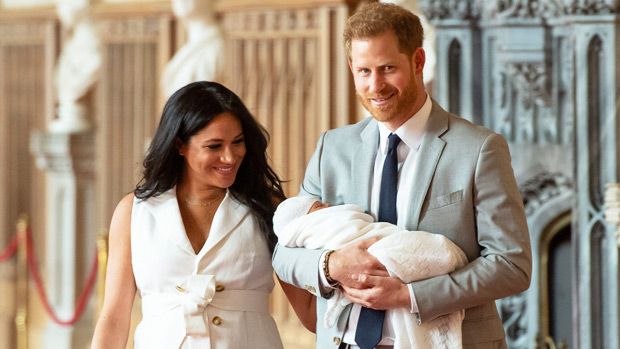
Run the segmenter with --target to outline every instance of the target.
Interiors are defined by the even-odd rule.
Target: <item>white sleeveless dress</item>
[[[131,223],[131,246],[133,271],[139,295],[142,299],[142,319],[135,332],[134,345],[135,349],[154,348],[271,349],[283,348],[275,322],[269,314],[268,297],[274,285],[272,274],[271,256],[265,239],[248,207],[236,201],[228,192],[216,212],[208,238],[201,250],[196,255],[186,234],[179,210],[175,187],[159,196],[145,200],[134,199]]]

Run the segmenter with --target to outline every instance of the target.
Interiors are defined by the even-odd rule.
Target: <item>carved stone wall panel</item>
[[[33,158],[29,154],[29,137],[32,129],[45,129],[46,120],[50,118],[51,106],[50,82],[41,77],[50,76],[50,59],[55,43],[48,40],[54,36],[54,28],[48,20],[23,22],[17,21],[0,21],[0,90],[0,161],[5,166],[0,166],[0,242],[0,246],[5,246],[16,231],[15,225],[20,214],[28,214],[36,243],[37,253],[42,255],[44,250],[43,228],[45,224],[45,201],[41,200],[45,183],[44,174],[36,169]],[[13,347],[13,304],[9,307],[0,307],[0,347]],[[0,267],[0,283],[10,282],[10,278],[14,277],[12,265],[4,262]],[[31,323],[32,328],[37,328],[38,323]]]
[[[614,242],[613,230],[605,225],[601,208],[602,189],[606,183],[617,181],[620,171],[620,126],[618,122],[619,100],[618,41],[617,0],[508,0],[474,1],[468,15],[451,5],[451,0],[428,0],[422,2],[433,20],[438,37],[451,35],[457,24],[480,39],[482,58],[471,66],[481,65],[482,73],[474,76],[482,92],[480,108],[483,112],[482,123],[506,136],[510,142],[515,171],[522,185],[537,168],[563,174],[574,186],[575,194],[563,199],[552,198],[549,204],[533,205],[539,198],[530,199],[526,204],[534,254],[533,288],[528,291],[527,322],[513,312],[523,304],[518,297],[499,302],[500,309],[506,316],[510,348],[533,347],[544,343],[535,341],[536,334],[544,325],[535,313],[540,293],[537,269],[540,225],[555,218],[572,209],[571,245],[576,263],[572,280],[576,304],[573,310],[573,346],[581,348],[619,348],[618,248]],[[447,46],[439,44],[438,51],[439,72],[446,71]],[[438,91],[448,89],[445,79],[436,79]],[[600,49],[588,49],[594,38],[600,38]],[[541,194],[550,192],[538,187]],[[528,338],[526,345],[519,336]],[[462,1],[464,7],[473,3]],[[526,322],[530,327],[522,328]]]
[[[473,122],[481,123],[481,111],[476,107],[481,104],[476,102],[480,97],[480,93],[474,85],[474,76],[480,72],[480,65],[473,63],[480,59],[478,41],[473,34],[469,24],[461,22],[462,23],[447,26],[435,37],[438,52],[447,52],[447,54],[437,56],[438,66],[447,67],[452,67],[449,69],[438,69],[435,73],[437,82],[434,86],[434,97],[439,103],[450,111],[459,115]],[[454,67],[450,63],[450,46],[458,44],[460,48],[460,60],[458,63],[458,76],[454,76],[450,73]],[[459,110],[452,110],[451,101],[456,96],[451,96],[451,93],[457,93],[457,97],[459,101]],[[458,80],[460,88],[454,87]]]
[[[548,63],[547,45],[544,41],[547,34],[543,28],[501,28],[487,27],[482,34],[483,50],[482,64],[483,88],[482,96],[483,124],[501,133],[510,141],[543,144],[565,144],[573,139],[567,137],[572,134],[572,114],[570,108],[566,108],[567,96],[570,92],[569,86],[562,85],[561,89],[551,90],[555,71],[561,72],[560,79],[566,79],[567,72],[559,69],[567,69],[557,66],[554,71]],[[563,115],[557,115],[556,108],[562,108]],[[557,105],[555,101],[565,103]],[[507,38],[512,39],[508,43]],[[566,84],[565,80],[559,80]]]
[[[574,32],[575,58],[575,66],[584,68],[583,72],[576,76],[575,102],[576,118],[576,152],[579,159],[576,169],[577,175],[577,184],[580,190],[576,208],[578,216],[575,226],[579,234],[578,274],[579,294],[579,332],[578,345],[582,348],[610,347],[619,348],[618,319],[618,294],[607,290],[618,290],[617,268],[606,268],[593,276],[591,271],[599,265],[618,266],[618,253],[617,246],[610,242],[615,241],[615,230],[604,222],[604,213],[599,195],[601,190],[600,183],[617,181],[619,176],[618,163],[619,125],[617,120],[618,110],[617,102],[620,97],[616,83],[619,73],[616,68],[618,47],[615,27],[602,22],[594,23],[585,21],[574,24],[580,28]],[[596,41],[600,43],[600,48],[593,54],[593,45]],[[594,74],[599,76],[597,86],[592,86]],[[594,140],[592,130],[596,130],[598,135]],[[593,94],[593,88],[597,88],[599,92]],[[590,302],[596,298],[598,303]],[[592,152],[593,147],[599,151]]]

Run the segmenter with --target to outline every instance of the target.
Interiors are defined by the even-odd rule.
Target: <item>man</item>
[[[352,202],[371,212],[380,220],[394,223],[409,230],[422,230],[445,235],[465,252],[469,263],[452,273],[406,284],[388,275],[384,267],[366,251],[376,239],[366,240],[335,251],[315,250],[277,246],[273,259],[274,268],[281,279],[316,294],[318,319],[323,318],[326,301],[334,288],[340,287],[355,304],[344,312],[333,329],[317,324],[317,348],[381,348],[394,346],[394,325],[384,319],[380,310],[406,308],[416,315],[420,324],[465,308],[465,318],[461,327],[464,348],[505,348],[504,331],[493,300],[524,291],[529,286],[531,270],[531,248],[522,204],[511,167],[507,144],[501,136],[445,111],[426,94],[422,78],[425,56],[422,46],[423,34],[419,18],[403,8],[390,4],[372,3],[363,7],[347,21],[344,35],[346,48],[358,98],[372,116],[356,124],[328,131],[320,137],[315,153],[308,164],[300,195],[313,195],[333,205]]]

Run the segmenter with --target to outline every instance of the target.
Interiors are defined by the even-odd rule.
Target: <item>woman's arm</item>
[[[298,288],[281,280],[279,276],[276,275],[281,286],[289,302],[293,307],[294,311],[304,327],[313,333],[316,333],[316,297],[304,289]],[[274,195],[273,200],[274,206],[276,207],[286,198],[280,198]]]
[[[282,288],[300,321],[309,331],[316,333],[316,297],[307,291],[286,283],[277,278]]]
[[[109,253],[106,276],[104,304],[95,329],[92,344],[92,349],[105,348],[125,348],[130,328],[131,310],[136,291],[136,287],[131,262],[131,246],[130,242],[131,222],[131,214],[133,202],[133,194],[129,194],[123,198],[116,208],[111,221],[109,237]]]

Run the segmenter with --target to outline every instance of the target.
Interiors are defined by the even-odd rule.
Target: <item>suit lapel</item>
[[[361,149],[357,149],[353,158],[351,178],[353,183],[352,190],[352,195],[350,203],[356,204],[366,211],[370,212],[370,199],[372,183],[371,182],[379,139],[378,127],[376,121],[371,120],[360,134],[361,140]]]
[[[410,204],[411,212],[408,220],[407,229],[414,230],[418,228],[422,205],[427,193],[441,155],[445,146],[445,141],[440,138],[448,129],[448,114],[433,101],[433,105],[430,116],[428,120],[426,130],[422,140],[416,161],[414,177],[410,195],[412,199]]]

